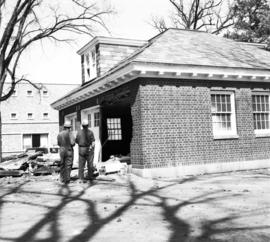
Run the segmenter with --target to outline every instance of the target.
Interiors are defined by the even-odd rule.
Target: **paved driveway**
[[[62,242],[111,241],[147,241],[151,242],[178,241],[194,241],[198,242],[205,241],[270,241],[270,170],[258,170],[190,177],[184,179],[164,180],[155,180],[145,179],[132,175],[112,175],[100,177],[92,184],[78,184],[76,180],[67,187],[60,185],[57,180],[58,176],[7,178],[0,179],[0,241],[28,242],[35,241]]]

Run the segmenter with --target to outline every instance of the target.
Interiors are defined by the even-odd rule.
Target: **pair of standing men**
[[[73,148],[76,142],[79,147],[79,180],[82,181],[84,180],[84,171],[85,163],[87,163],[88,173],[88,179],[91,180],[93,179],[93,167],[94,149],[94,145],[95,139],[92,131],[88,129],[88,120],[82,120],[82,129],[77,132],[76,138],[75,139],[71,131],[71,123],[68,121],[65,122],[63,131],[59,133],[57,138],[58,144],[60,148],[60,181],[66,184],[70,182],[70,175],[73,163],[74,153]]]

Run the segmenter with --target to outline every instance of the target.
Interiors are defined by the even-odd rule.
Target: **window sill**
[[[270,133],[258,133],[256,134],[255,132],[255,137],[258,138],[266,137],[270,137]]]
[[[229,139],[237,139],[240,137],[238,135],[234,134],[235,135],[231,134],[233,135],[214,135],[214,140]]]

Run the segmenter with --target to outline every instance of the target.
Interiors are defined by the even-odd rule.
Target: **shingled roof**
[[[150,40],[148,44],[145,45],[132,55],[117,66],[116,69],[131,62],[155,63],[206,66],[241,68],[270,69],[270,52],[259,48],[256,46],[241,42],[239,42],[208,33],[199,31],[176,29],[169,29]]]
[[[167,78],[174,78],[180,81],[189,79],[202,80],[213,80],[253,82],[265,82],[270,83],[270,52],[250,44],[238,42],[208,33],[197,31],[174,29],[169,29],[151,39],[135,52],[99,77],[86,83],[82,86],[52,104],[53,107],[59,110],[79,102],[98,95],[111,89],[140,77]]]

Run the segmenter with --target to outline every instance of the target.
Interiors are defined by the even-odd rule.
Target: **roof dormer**
[[[129,56],[140,47],[147,43],[147,41],[127,39],[116,38],[102,37],[96,37],[83,47],[77,52],[81,57],[82,79],[82,83],[90,81],[100,76],[107,71],[116,66],[119,62],[123,60]]]

